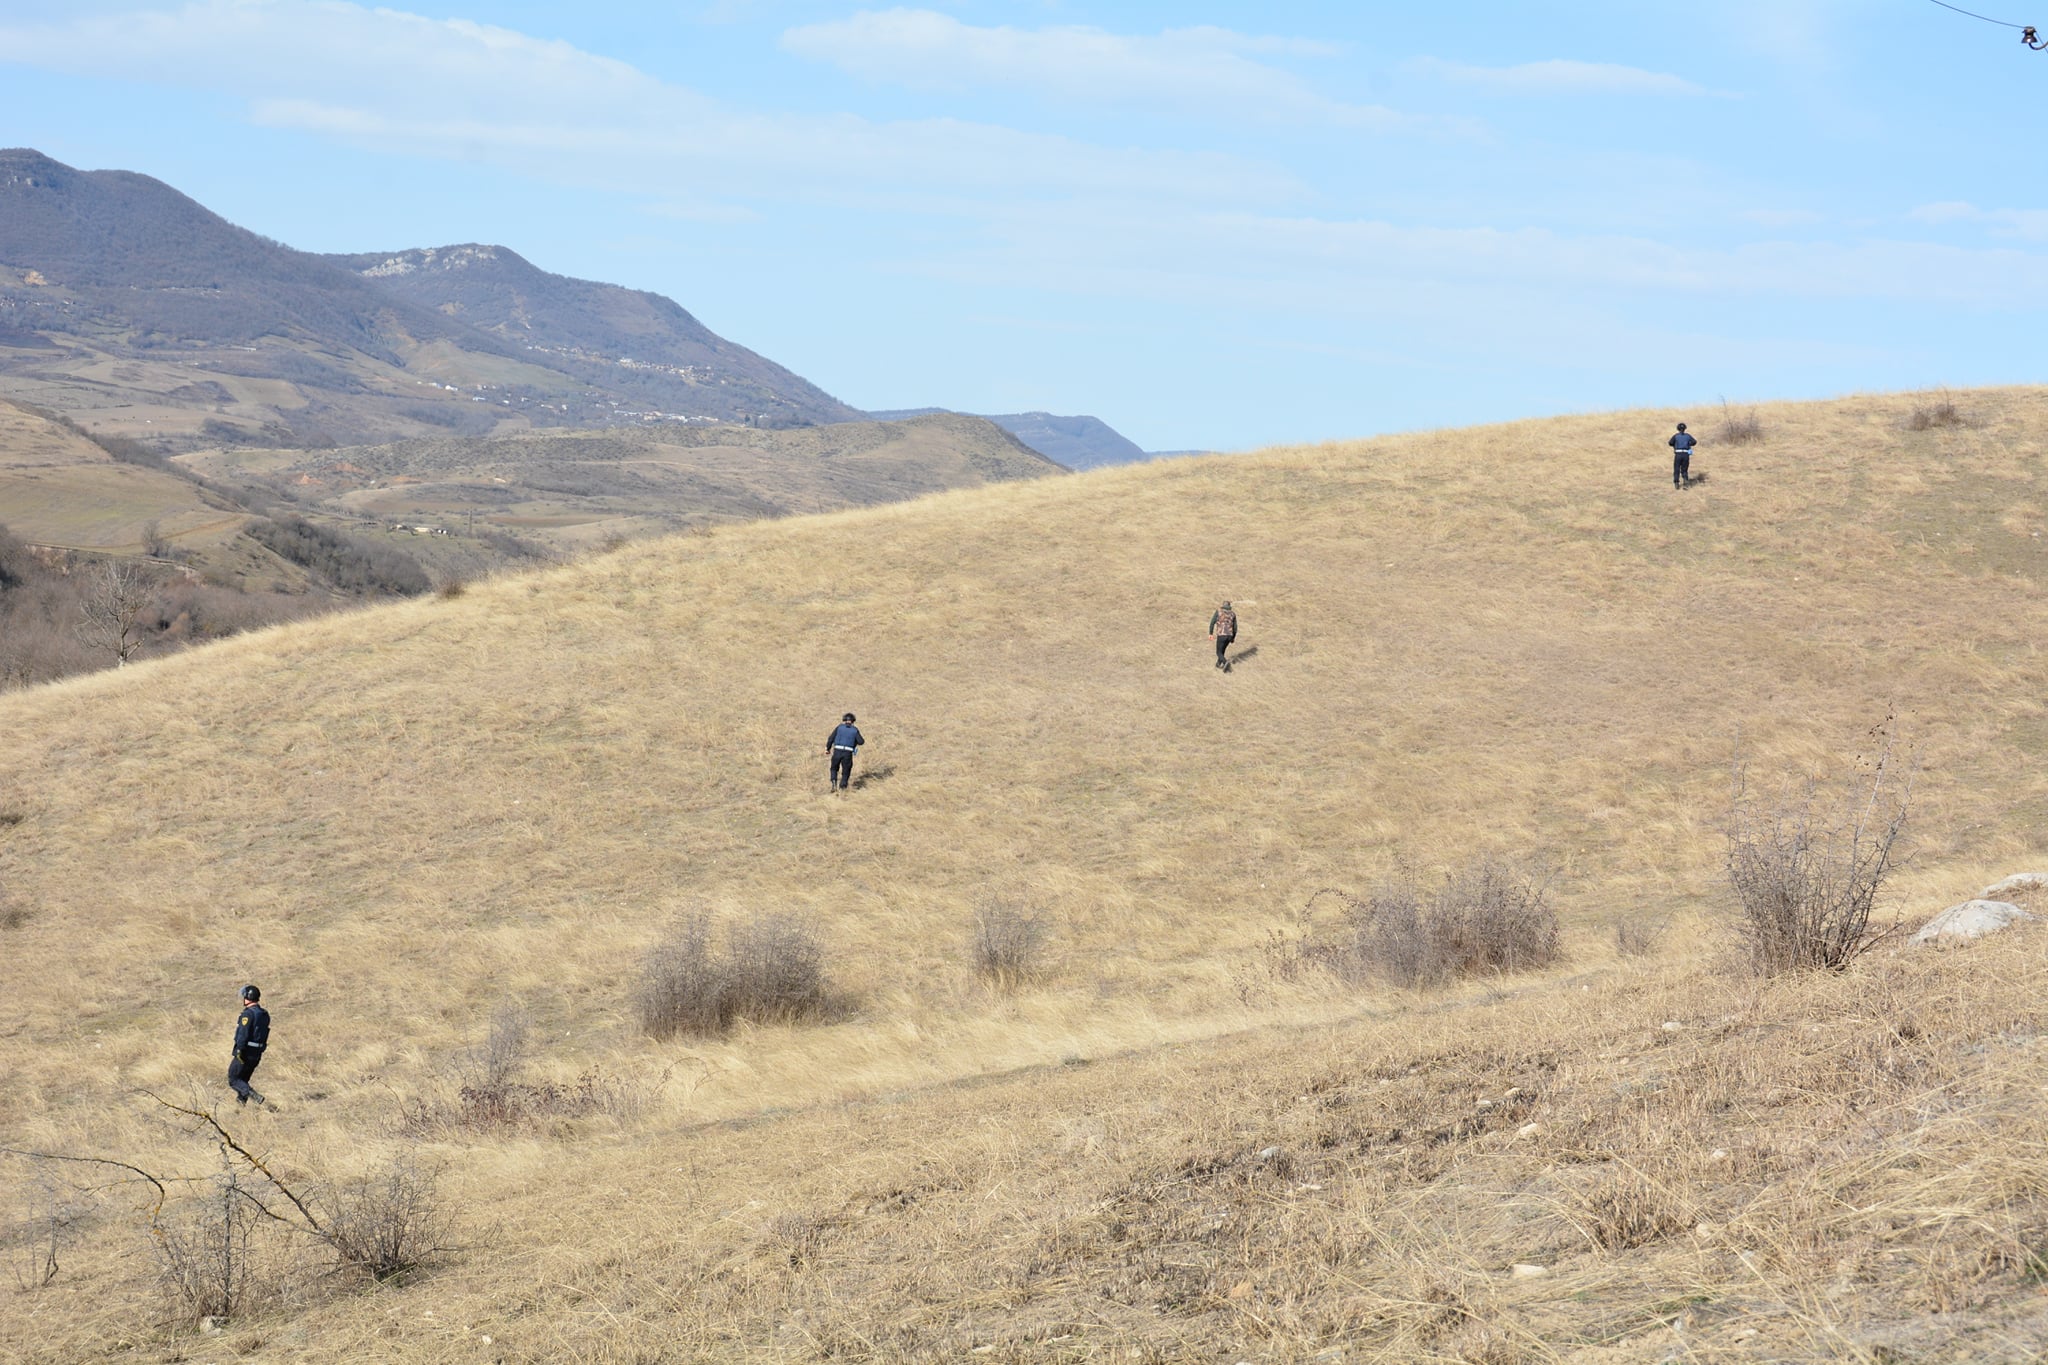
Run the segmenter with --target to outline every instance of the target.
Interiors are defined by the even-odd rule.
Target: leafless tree
[[[153,575],[138,565],[112,558],[91,569],[80,605],[81,619],[76,631],[81,642],[93,650],[114,655],[116,666],[124,666],[140,646],[145,635],[140,621],[155,592]]]

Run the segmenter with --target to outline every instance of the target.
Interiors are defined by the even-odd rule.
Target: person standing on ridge
[[[1236,637],[1238,625],[1235,611],[1231,602],[1226,599],[1212,616],[1209,632],[1216,643],[1216,654],[1215,667],[1227,672],[1231,669],[1225,654]]]
[[[835,787],[841,791],[846,790],[850,781],[855,751],[865,740],[856,726],[854,713],[848,712],[828,738],[827,751],[830,756],[830,766],[828,774],[828,791]]]
[[[228,1072],[228,1082],[237,1095],[237,1104],[245,1104],[252,1098],[260,1105],[266,1102],[264,1096],[252,1089],[248,1080],[262,1060],[267,1045],[270,1022],[268,1013],[260,1004],[261,989],[252,984],[243,986],[240,994],[243,1004],[234,1036],[233,1052]]]
[[[1690,481],[1689,468],[1690,455],[1697,442],[1687,431],[1685,422],[1678,422],[1675,433],[1668,442],[1674,453],[1673,476],[1675,489],[1682,489],[1688,486]]]

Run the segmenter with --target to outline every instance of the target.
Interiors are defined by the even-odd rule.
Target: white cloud
[[[1691,97],[1710,95],[1714,92],[1676,75],[1623,65],[1560,59],[1533,62],[1504,67],[1482,67],[1423,57],[1410,63],[1411,68],[1497,95],[1605,95]]]
[[[1768,228],[1782,228],[1812,226],[1824,222],[1824,216],[1816,211],[1803,209],[1756,209],[1740,213],[1739,218]]]
[[[574,46],[462,20],[441,20],[334,0],[195,0],[182,8],[36,25],[0,25],[0,59],[72,73],[220,90],[246,99],[255,120],[392,152],[494,161],[545,178],[711,195],[937,188],[962,192],[1125,194],[1213,202],[1292,197],[1300,188],[1290,176],[1241,158],[1213,153],[1104,148],[1069,138],[946,118],[880,122],[853,115],[780,115],[741,110]]]
[[[791,53],[833,65],[865,80],[952,94],[992,86],[1030,91],[1063,101],[1207,111],[1222,117],[1312,121],[1384,129],[1424,125],[1427,121],[1378,106],[1349,104],[1327,98],[1291,72],[1247,55],[1324,56],[1336,50],[1326,45],[1295,39],[1251,36],[1216,27],[1195,27],[1133,37],[1082,25],[1031,29],[973,26],[935,11],[899,8],[789,29],[781,43]]]
[[[1106,213],[1086,221],[1023,204],[998,221],[980,244],[904,267],[980,283],[1026,280],[1079,294],[1176,302],[1192,297],[1275,314],[1385,316],[1391,309],[1426,317],[1444,290],[1494,294],[1499,316],[1528,316],[1529,301],[1644,298],[1757,299],[1760,307],[1788,300],[1871,300],[2006,310],[2048,306],[2048,255],[2015,248],[1969,248],[1887,239],[1757,243],[1718,249],[1684,246],[1639,236],[1478,227],[1439,227],[1224,212],[1178,215]]]
[[[1918,206],[1908,212],[1907,217],[1914,221],[1937,225],[1972,223],[1984,225],[1993,236],[2030,241],[2048,241],[2048,210],[2007,208],[1986,210],[1964,201],[1942,201]]]

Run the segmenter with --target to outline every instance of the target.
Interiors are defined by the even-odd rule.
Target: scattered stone
[[[205,1316],[200,1319],[199,1328],[203,1334],[213,1336],[222,1335],[226,1330],[229,1320],[226,1316]]]
[[[1532,1121],[1521,1126],[1517,1131],[1517,1137],[1528,1137],[1536,1135],[1542,1130],[1539,1123]]]
[[[1270,1161],[1276,1158],[1283,1150],[1278,1146],[1270,1146],[1259,1150],[1258,1159],[1262,1161]]]
[[[1476,1103],[1476,1107],[1479,1111],[1484,1112],[1489,1111],[1496,1107],[1495,1102],[1490,1099],[1479,1099]]]
[[[1712,1162],[1719,1162],[1728,1160],[1730,1156],[1729,1152],[1725,1149],[1718,1148],[1711,1151],[1708,1156],[1708,1160]]]
[[[2024,872],[2009,876],[1985,888],[1980,894],[1980,900],[2000,900],[2007,896],[2048,890],[2048,873],[2036,872]]]
[[[1720,1230],[1717,1225],[1709,1221],[1701,1221],[1694,1229],[1695,1236],[1703,1240],[1708,1240],[1717,1235]]]
[[[1547,1276],[1551,1272],[1547,1266],[1528,1263],[1515,1263],[1511,1269],[1511,1277],[1518,1279],[1523,1279]]]
[[[1682,1022],[1673,1020],[1671,1021],[1665,1021],[1661,1026],[1662,1030],[1666,1032],[1676,1032],[1683,1031],[1686,1027]]]
[[[1915,934],[1910,941],[1915,946],[1972,940],[2001,931],[2016,923],[2033,921],[2036,917],[2010,902],[1984,899],[1974,899],[1946,909],[1937,915]]]

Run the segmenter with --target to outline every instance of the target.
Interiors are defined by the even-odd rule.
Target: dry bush
[[[1625,1250],[1644,1246],[1691,1227],[1696,1219],[1670,1184],[1630,1164],[1623,1164],[1588,1191],[1580,1202],[1587,1234],[1605,1250]]]
[[[1484,858],[1453,874],[1433,893],[1425,893],[1408,881],[1385,882],[1363,901],[1334,891],[1345,907],[1336,935],[1308,937],[1293,951],[1348,981],[1376,980],[1403,987],[1432,987],[1466,976],[1533,969],[1555,961],[1561,948],[1558,916],[1548,900],[1548,880],[1504,859]]]
[[[1905,425],[1911,431],[1925,431],[1935,429],[1960,427],[1966,425],[1963,415],[1947,391],[1943,390],[1939,397],[1915,406],[1907,417]]]
[[[709,918],[700,913],[682,918],[644,961],[634,1004],[644,1029],[657,1039],[683,1034],[708,1035],[724,1032],[741,1018],[762,1022],[797,1020],[822,1014],[828,1006],[824,946],[810,920],[795,914],[770,914],[729,926],[722,949],[714,944]]]
[[[1722,421],[1714,433],[1714,440],[1718,443],[1728,445],[1746,445],[1761,442],[1766,434],[1765,428],[1753,407],[1737,412],[1730,412],[1724,400]]]
[[[245,1188],[240,1171],[224,1158],[221,1172],[212,1179],[209,1195],[194,1208],[160,1220],[152,1228],[159,1287],[174,1313],[191,1323],[209,1317],[232,1318],[270,1285],[252,1233],[263,1211],[255,1196]]]
[[[1893,867],[1909,812],[1911,773],[1900,774],[1888,738],[1868,766],[1867,785],[1838,795],[1811,778],[1773,800],[1751,793],[1745,771],[1738,766],[1727,834],[1726,869],[1740,908],[1739,928],[1751,965],[1762,976],[1803,969],[1842,970],[1889,933],[1868,929],[1876,896]]]
[[[437,1194],[438,1172],[422,1164],[414,1154],[406,1153],[368,1174],[337,1186],[326,1201],[326,1219],[322,1236],[344,1267],[365,1273],[378,1282],[401,1280],[419,1270],[435,1255],[445,1250],[448,1215]]]
[[[1666,921],[1629,917],[1617,921],[1614,926],[1614,938],[1617,951],[1621,956],[1629,958],[1643,958],[1654,954],[1668,926]]]
[[[1046,968],[1045,958],[1052,927],[1049,915],[1041,910],[1028,910],[1006,901],[989,901],[975,909],[970,936],[970,957],[977,975],[1004,990],[1041,976]]]

